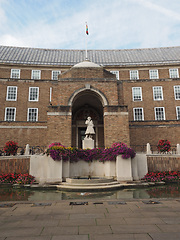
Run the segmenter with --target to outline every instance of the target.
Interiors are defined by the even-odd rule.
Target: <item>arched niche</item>
[[[86,128],[85,121],[89,115],[92,119],[94,124],[95,133],[96,133],[94,137],[96,147],[104,147],[104,132],[103,111],[103,107],[108,103],[104,95],[102,99],[102,95],[98,94],[99,93],[90,89],[84,89],[83,91],[79,91],[73,94],[69,101],[69,105],[73,106],[72,107],[72,146],[75,147],[81,148],[82,146],[82,140],[83,140],[85,136],[85,132]]]

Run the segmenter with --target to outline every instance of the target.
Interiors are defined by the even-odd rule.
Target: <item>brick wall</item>
[[[29,173],[30,167],[30,157],[18,156],[19,157],[15,156],[10,157],[12,156],[8,157],[0,157],[0,174],[17,173],[23,173],[21,174]]]
[[[67,106],[68,102],[72,95],[80,89],[85,88],[86,84],[103,94],[108,101],[109,106],[123,104],[128,106],[128,117],[106,116],[104,118],[105,127],[99,133],[99,139],[105,136],[106,146],[110,145],[115,141],[123,141],[127,143],[131,142],[131,145],[144,145],[148,142],[153,145],[157,144],[158,140],[164,138],[168,138],[172,144],[180,143],[180,130],[179,122],[176,118],[176,106],[180,106],[180,100],[174,100],[174,85],[180,85],[180,79],[169,79],[169,69],[171,66],[145,66],[125,67],[116,67],[115,70],[119,70],[119,77],[121,81],[118,82],[113,75],[102,68],[84,69],[73,68],[69,72],[70,66],[31,66],[17,65],[13,66],[7,65],[0,65],[0,90],[1,88],[0,101],[1,105],[0,112],[0,124],[1,128],[0,141],[0,147],[4,145],[7,141],[12,140],[17,141],[20,147],[28,143],[31,145],[48,145],[54,139],[59,139],[69,145],[76,143],[71,143],[71,120],[72,116],[64,117],[59,117],[53,116],[48,126],[48,122],[47,114],[49,102],[50,88],[52,86],[52,105],[62,105]],[[4,122],[5,107],[16,107],[16,122]],[[17,101],[6,101],[6,96],[7,86],[18,86],[18,94]],[[34,123],[27,122],[27,108],[38,108],[38,122]],[[39,87],[39,102],[28,102],[29,87]],[[133,122],[133,108],[142,107],[144,110],[144,122]],[[154,86],[162,86],[164,99],[163,101],[154,101],[152,87]],[[142,87],[142,95],[143,101],[137,102],[132,102],[132,87]],[[164,107],[165,111],[166,121],[155,121],[154,107]],[[16,80],[9,79],[11,68],[21,69],[21,80]],[[62,75],[58,81],[51,81],[51,76],[52,70],[56,70],[67,71]],[[41,78],[45,80],[30,80],[32,68],[41,70]],[[140,79],[135,81],[129,81],[129,71],[133,69],[138,69]],[[149,80],[149,69],[159,69],[159,80]],[[108,66],[106,70],[112,70],[113,66]],[[51,126],[53,131],[46,132]],[[103,141],[99,140],[99,145],[103,145]],[[130,130],[127,122],[130,121]],[[96,98],[101,98],[96,94]],[[129,130],[130,132],[130,142],[129,139]],[[173,66],[175,68],[178,66]]]
[[[50,66],[30,66],[18,65],[16,64],[15,66],[11,65],[4,66],[4,64],[1,66],[0,64],[0,79],[3,78],[10,78],[11,76],[11,69],[20,69],[20,79],[24,80],[25,79],[31,79],[31,74],[32,70],[41,70],[41,79],[46,80],[50,80],[52,75],[52,70],[60,70],[61,72],[65,71],[71,67],[67,66],[60,66],[62,67]]]
[[[180,126],[178,122],[179,121],[171,121],[167,122],[163,121],[162,122],[156,121],[150,121],[148,122],[138,123],[132,122],[134,123],[130,123],[130,139],[131,145],[147,145],[145,144],[149,143],[152,145],[157,145],[159,140],[162,139],[168,139],[171,143],[171,145],[175,145],[180,142]]]
[[[63,73],[65,73],[61,76],[64,78],[80,77],[87,77],[87,71],[86,74],[82,68],[79,74],[79,68],[74,68],[73,72],[70,73],[68,70],[72,67],[70,66],[35,66],[37,65],[31,66],[18,65],[16,64],[15,66],[11,65],[4,66],[4,64],[0,66],[0,78],[10,78],[11,73],[11,69],[19,69],[21,70],[20,74],[20,78],[23,79],[31,79],[31,71],[34,70],[41,70],[41,79],[47,80],[51,79],[52,70],[60,70],[62,74]],[[172,68],[178,68],[179,72],[180,70],[179,66],[173,65],[175,66],[152,66],[146,67],[148,66],[125,67],[118,67],[117,65],[115,69],[109,66],[106,66],[106,70],[109,71],[114,70],[119,71],[119,79],[122,80],[128,80],[130,79],[130,75],[129,71],[132,70],[139,70],[139,79],[149,79],[149,69],[158,69],[160,79],[169,78],[169,69]],[[102,71],[102,68],[97,68],[96,71],[95,69],[95,68],[90,68],[89,71],[88,75],[90,78],[95,77],[103,78],[110,77],[109,73],[105,71]],[[97,73],[95,74],[93,73],[94,69]],[[111,77],[113,77],[112,74]]]
[[[72,137],[71,128],[71,116],[65,115],[67,116],[62,116],[58,115],[60,116],[48,116],[47,133],[46,140],[47,138],[48,145],[54,142],[60,142],[67,147],[69,147],[72,145],[71,142],[71,135]]]
[[[27,109],[30,108],[38,108],[39,110],[39,116],[38,121],[47,121],[47,117],[46,113],[47,109],[47,105],[49,105],[49,99],[50,89],[51,83],[46,81],[32,80],[1,80],[0,83],[0,87],[2,94],[0,94],[0,100],[1,104],[0,113],[0,121],[4,121],[5,108],[8,107],[16,107],[16,121],[27,121]],[[7,86],[17,86],[17,101],[6,101]],[[29,101],[29,87],[39,87],[39,100],[40,101],[36,102]]]
[[[105,69],[101,67],[99,68],[90,68],[92,67],[84,68],[77,68],[75,67],[71,69],[70,70],[65,72],[59,76],[60,80],[62,78],[116,78],[115,75],[114,75],[108,71],[104,70]]]
[[[47,144],[47,138],[45,137],[47,133],[47,122],[43,123],[37,122],[39,123],[27,122],[0,122],[1,127],[0,130],[0,147],[4,147],[4,146],[6,142],[11,140],[17,142],[20,147],[25,147],[26,144],[29,144],[31,146],[46,146]]]
[[[180,104],[179,100],[175,100],[174,93],[174,86],[176,85],[180,85],[180,80],[179,80],[165,79],[167,80],[144,81],[138,81],[129,82],[131,81],[125,82],[123,83],[123,87],[124,105],[128,105],[129,113],[129,120],[132,121],[134,120],[133,115],[133,108],[140,107],[144,108],[144,120],[155,120],[154,108],[157,107],[163,107],[165,108],[165,112],[166,120],[176,120],[176,106],[179,106]],[[163,92],[163,100],[159,101],[154,101],[153,96],[153,86],[162,86]],[[132,96],[132,87],[141,87],[142,89],[142,101],[133,101]]]
[[[114,107],[109,107],[104,109],[104,137],[105,147],[111,147],[111,145],[115,142],[123,142],[127,144],[128,146],[130,145],[129,134],[129,130],[128,113],[124,107],[122,110],[120,106],[112,106]],[[123,110],[124,108],[124,112]]]
[[[117,105],[118,103],[118,98],[117,81],[113,80],[103,80],[89,79],[83,80],[77,79],[75,80],[69,79],[67,80],[60,80],[52,85],[52,104],[55,105],[67,105],[70,98],[74,93],[80,89],[85,88],[85,84],[90,84],[91,88],[97,89],[97,90],[101,92],[105,95],[109,102],[109,105]]]
[[[165,171],[179,171],[180,169],[180,158],[179,154],[178,156],[173,155],[173,156],[168,155],[152,156],[148,155],[150,156],[147,156],[148,172]]]

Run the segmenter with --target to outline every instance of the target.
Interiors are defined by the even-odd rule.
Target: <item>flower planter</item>
[[[118,157],[117,155],[116,162],[116,171],[117,181],[133,181],[132,170],[132,162],[131,158],[125,159],[122,158],[120,154]]]

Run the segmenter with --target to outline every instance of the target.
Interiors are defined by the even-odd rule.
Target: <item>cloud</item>
[[[14,46],[21,46],[23,45],[23,41],[20,39],[9,34],[4,34],[1,39],[1,45]]]
[[[162,5],[154,4],[153,2],[146,0],[134,0],[138,3],[148,8],[149,9],[154,10],[168,17],[170,17],[174,19],[175,20],[176,20],[180,21],[180,14],[179,14],[176,12],[169,9],[169,5],[168,8],[163,7]]]
[[[3,21],[3,24],[0,23],[0,45],[24,46],[33,47],[52,48],[85,49],[86,42],[85,23],[87,20],[89,26],[88,47],[90,49],[136,48],[149,47],[171,46],[179,44],[179,38],[180,26],[179,24],[180,16],[170,4],[170,0],[161,0],[157,1],[149,0],[111,0],[111,5],[108,0],[89,0],[85,1],[81,0],[53,0],[49,1],[39,0],[31,0],[27,1],[19,0],[0,0],[0,17]],[[174,0],[175,6],[179,6],[179,0]]]
[[[6,15],[5,14],[4,10],[2,6],[4,4],[5,0],[0,0],[0,30],[4,28],[3,27],[7,19]]]

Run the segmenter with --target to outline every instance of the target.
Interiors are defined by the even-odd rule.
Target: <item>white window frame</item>
[[[139,79],[139,71],[137,70],[130,70],[130,80],[135,80]]]
[[[16,79],[20,79],[20,69],[11,69],[11,78]],[[13,77],[13,75],[14,75],[14,76]]]
[[[163,90],[162,86],[153,86],[153,97],[154,101],[162,101],[163,99]],[[157,89],[159,90],[156,90]],[[158,96],[160,97],[157,97]]]
[[[174,94],[175,100],[180,100],[180,85],[175,85],[174,88]],[[179,98],[178,96],[179,94]]]
[[[165,115],[165,108],[163,107],[156,107],[154,108],[155,116],[155,120],[159,121],[163,121],[166,120]],[[158,119],[157,111],[156,110],[159,109],[163,109],[162,113],[163,111],[163,119]]]
[[[52,75],[51,79],[54,80],[58,80],[58,75],[62,73],[61,72],[60,70],[54,70],[52,71]],[[55,77],[54,75],[55,72]],[[56,75],[57,73],[57,77]]]
[[[172,68],[174,69],[169,69],[169,74],[170,78],[179,78],[179,72],[177,68]],[[176,71],[176,75],[175,73]]]
[[[31,79],[38,79],[36,80],[41,79],[41,70],[32,70],[31,77]],[[36,75],[37,73],[37,77]]]
[[[119,71],[113,71],[115,70],[109,72],[111,72],[111,73],[116,75],[117,80],[119,80]]]
[[[180,120],[180,106],[176,106],[176,112],[177,120]]]
[[[38,121],[38,108],[28,108],[27,121],[34,122]],[[35,120],[30,119],[32,120],[30,120],[29,116],[30,118],[30,111],[32,110],[36,110],[36,116]]]
[[[144,113],[143,108],[139,107],[137,108],[133,108],[133,113],[134,121],[144,121]],[[137,114],[136,116],[136,110],[137,110],[141,111],[139,110],[143,111],[141,113],[142,119],[140,119],[136,118]],[[139,114],[138,116],[140,116]]]
[[[38,102],[39,100],[39,87],[29,87],[29,101],[34,102]],[[31,97],[33,93],[31,90],[33,89],[37,89],[37,97],[35,99],[31,99]]]
[[[5,110],[5,121],[15,121],[16,119],[16,108],[14,107],[6,107]],[[9,116],[7,114],[8,110],[11,110],[9,109],[14,110],[14,114],[12,119],[10,119],[6,116]]]
[[[134,102],[137,102],[138,101],[139,102],[139,101],[142,101],[142,87],[132,87],[132,97]],[[136,89],[140,89],[140,95],[139,96],[140,96],[140,98],[137,98],[138,95],[137,94],[135,91],[136,91]],[[137,98],[137,99],[136,99]]]
[[[6,97],[6,101],[17,101],[17,86],[7,86],[7,92]],[[14,93],[11,92],[12,87],[14,89]],[[14,94],[15,98],[11,98]]]
[[[157,69],[150,69],[149,71],[149,75],[150,79],[159,79],[159,74]]]

